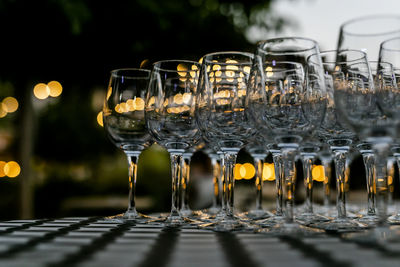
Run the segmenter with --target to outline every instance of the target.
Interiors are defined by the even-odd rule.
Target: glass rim
[[[189,73],[198,70],[184,70],[170,69],[162,67],[157,66],[162,63],[178,63],[177,65],[178,67],[179,63],[185,63],[193,65],[195,65],[200,69],[201,64],[195,61],[187,60],[174,59],[170,59],[168,60],[160,60],[153,63],[153,69],[162,71],[167,72],[180,72]]]
[[[318,48],[318,42],[310,38],[304,37],[299,37],[293,36],[295,37],[283,37],[273,38],[257,42],[257,51],[259,51],[265,54],[270,53],[270,54],[281,55],[288,53],[294,54],[301,53],[314,49]],[[269,42],[279,41],[280,40],[300,40],[309,42],[313,45],[309,48],[288,52],[282,51],[270,51],[268,52],[263,49],[262,46]]]
[[[147,69],[133,68],[120,68],[118,69],[114,69],[110,71],[112,77],[121,78],[123,77],[129,79],[140,79],[142,78],[146,79],[150,77],[150,75],[151,71]],[[138,76],[128,75],[118,74],[118,73],[123,71],[130,71],[138,73],[147,73],[148,75],[148,77],[142,76]]]
[[[399,37],[396,37],[383,41],[380,46],[381,51],[383,49],[389,51],[400,51],[400,47],[399,49],[393,48],[389,48],[385,47],[387,44],[393,41],[398,40],[400,41],[400,35]]]
[[[239,63],[241,62],[235,63],[217,62],[213,62],[206,59],[208,57],[218,55],[240,55],[247,56],[252,60],[248,63],[251,64],[254,59],[254,54],[249,52],[235,51],[220,51],[218,52],[214,52],[206,54],[200,59],[204,60],[202,62],[202,64],[204,64],[204,61],[208,61],[205,63],[214,63],[220,65],[239,65],[248,64],[246,63]]]
[[[322,60],[322,65],[326,64],[339,63],[337,64],[349,62],[347,63],[349,63],[357,61],[361,59],[365,58],[367,63],[369,62],[368,57],[367,59],[367,54],[361,50],[351,49],[346,49],[342,50],[328,50],[322,51],[318,53],[315,53],[307,57],[307,62],[309,62],[312,64],[320,64],[319,62],[315,62],[310,60],[311,57],[318,55],[322,58],[322,55],[325,54],[331,53],[335,53],[336,57],[338,54],[338,53],[347,52],[355,52],[361,55],[360,56],[355,59],[350,60],[346,61],[336,61],[337,56],[336,58],[335,56],[335,61],[323,62]]]
[[[346,33],[347,35],[358,36],[379,36],[383,35],[392,34],[398,32],[400,33],[400,25],[397,29],[385,31],[374,33],[357,33],[347,30],[349,29],[345,30],[351,25],[362,21],[375,20],[387,20],[394,19],[399,21],[400,23],[400,15],[392,14],[380,14],[378,15],[371,15],[354,18],[344,22],[340,27],[340,32]]]

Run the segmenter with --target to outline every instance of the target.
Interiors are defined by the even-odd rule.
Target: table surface
[[[70,218],[35,220],[17,220],[0,222],[0,266],[15,267],[58,266],[83,266],[87,267],[116,266],[154,266],[158,267],[167,266],[251,266],[303,266],[307,267],[320,266],[400,266],[400,243],[374,244],[359,243],[342,238],[339,234],[323,234],[311,237],[281,236],[273,236],[269,234],[244,232],[219,233],[205,230],[189,228],[170,229],[152,225],[134,225],[130,223],[117,223],[108,221],[101,218]]]

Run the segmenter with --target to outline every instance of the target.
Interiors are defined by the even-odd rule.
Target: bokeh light
[[[241,166],[240,171],[240,172],[243,178],[246,179],[252,179],[255,175],[255,167],[250,163],[245,163]]]
[[[234,168],[234,176],[235,180],[247,179],[248,180],[253,178],[255,174],[255,169],[252,163],[245,163],[243,164],[237,163]]]
[[[104,112],[100,111],[97,116],[97,122],[101,127],[105,126],[103,124],[103,113]]]
[[[34,92],[35,97],[42,100],[48,98],[49,94],[50,96],[50,91],[49,87],[45,84],[44,83],[40,83],[36,85],[35,86],[33,90],[33,94]]]
[[[312,176],[314,181],[320,182],[324,182],[325,178],[325,174],[324,167],[321,165],[314,165],[312,169]]]
[[[275,173],[274,164],[272,163],[264,163],[263,174],[263,181],[274,181],[275,179]]]
[[[237,163],[236,165],[235,163],[234,172],[234,179],[237,180],[241,180],[242,178],[242,176],[240,172],[241,164]]]
[[[4,167],[6,164],[6,162],[4,161],[0,161],[0,177],[5,177],[6,175],[4,171]]]
[[[6,116],[7,114],[7,110],[6,112],[7,107],[6,106],[4,103],[0,102],[0,118],[2,118]]]
[[[47,85],[49,89],[49,95],[52,97],[59,97],[57,96],[61,95],[63,89],[61,84],[57,81],[52,81],[47,84]]]
[[[8,113],[12,113],[15,112],[18,108],[19,105],[17,99],[16,99],[13,97],[6,97],[2,102],[3,105],[2,109],[6,109],[4,110]]]
[[[21,170],[21,169],[18,163],[14,161],[10,161],[5,164],[3,169],[4,169],[5,176],[6,175],[11,178],[13,178],[19,175]]]

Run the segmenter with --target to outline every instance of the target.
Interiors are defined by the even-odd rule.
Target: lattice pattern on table
[[[281,266],[303,266],[307,267],[320,266],[400,266],[400,243],[390,243],[383,245],[369,245],[359,244],[341,239],[340,235],[324,235],[313,237],[271,236],[267,234],[239,232],[235,233],[217,233],[209,231],[190,228],[172,229],[164,229],[157,226],[145,225],[133,225],[129,223],[117,223],[108,221],[101,218],[63,218],[51,220],[17,220],[0,222],[0,267],[73,266],[96,267],[169,266],[173,267],[188,266]]]

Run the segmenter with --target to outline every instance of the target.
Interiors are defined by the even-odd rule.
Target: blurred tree
[[[31,158],[33,154],[49,159],[63,161],[83,160],[91,157],[95,159],[100,152],[109,150],[111,146],[98,146],[102,140],[99,136],[94,121],[96,114],[90,104],[93,88],[106,86],[110,69],[125,67],[138,67],[145,58],[151,61],[169,58],[185,58],[197,60],[206,53],[221,50],[252,50],[252,45],[245,37],[245,31],[254,26],[270,31],[279,30],[284,24],[284,19],[275,17],[266,24],[264,17],[269,15],[268,11],[272,0],[249,0],[245,1],[229,0],[139,0],[133,1],[121,0],[107,1],[85,0],[0,0],[0,16],[2,63],[0,67],[0,80],[11,81],[21,108],[18,114],[16,143],[14,153],[19,159],[22,169],[20,178],[21,186],[21,217],[32,217],[32,189]],[[65,89],[60,103],[43,111],[37,121],[32,104],[32,89],[34,84],[58,79]],[[34,148],[34,135],[39,140]],[[40,127],[34,127],[38,120]]]

